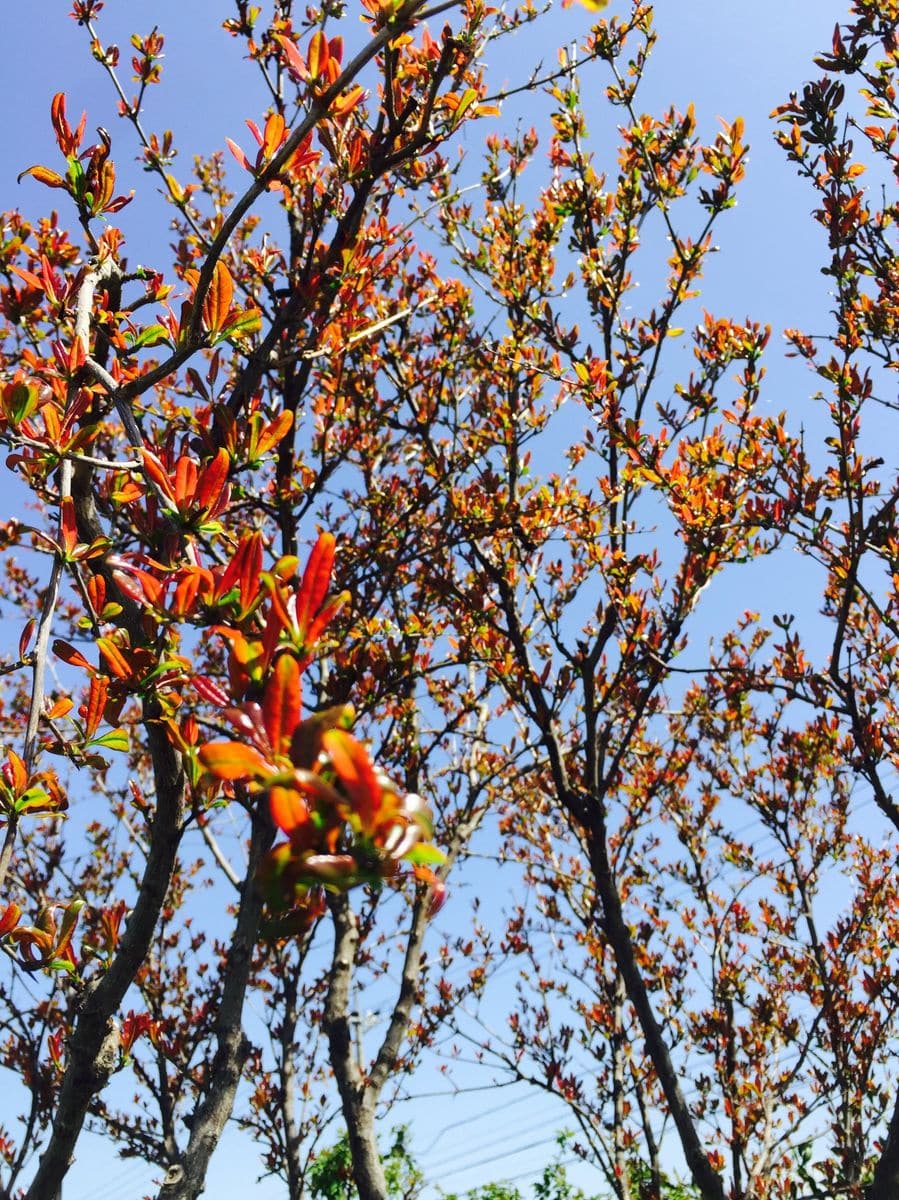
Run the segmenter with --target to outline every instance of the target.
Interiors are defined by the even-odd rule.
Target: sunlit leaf
[[[286,753],[293,734],[300,720],[301,710],[301,675],[298,663],[292,655],[282,653],[275,661],[274,669],[266,686],[263,701],[264,724],[271,744],[277,753]]]
[[[254,778],[264,778],[272,773],[272,767],[255,748],[239,742],[230,741],[205,744],[199,751],[199,760],[208,772],[219,779],[230,781]]]
[[[220,258],[216,263],[210,283],[203,302],[203,316],[206,329],[214,334],[221,330],[227,322],[233,300],[234,286],[229,270]]]

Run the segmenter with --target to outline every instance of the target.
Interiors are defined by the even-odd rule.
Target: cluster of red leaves
[[[54,97],[51,112],[52,121],[58,144],[67,161],[67,169],[64,175],[40,165],[30,167],[20,175],[20,179],[29,175],[50,187],[66,190],[74,201],[83,219],[116,213],[129,203],[131,196],[114,196],[115,184],[115,168],[109,157],[111,146],[108,134],[101,130],[99,143],[84,150],[81,149],[86,125],[86,114],[82,114],[81,120],[74,130],[66,118],[64,94],[58,92]]]
[[[347,595],[328,596],[335,545],[333,537],[323,533],[314,548],[300,583],[294,586],[295,561],[281,559],[271,572],[259,572],[261,549],[258,537],[247,537],[219,581],[219,595],[236,590],[237,623],[213,627],[227,641],[229,691],[204,676],[193,681],[199,694],[216,705],[241,738],[205,743],[196,752],[203,769],[233,792],[233,784],[244,785],[249,796],[266,800],[273,823],[288,838],[271,852],[263,874],[269,899],[279,910],[294,907],[302,925],[318,916],[323,909],[322,886],[338,890],[392,876],[403,859],[414,864],[417,877],[435,887],[435,897],[442,895],[442,887],[425,864],[443,861],[439,852],[424,840],[432,833],[429,812],[418,796],[405,794],[376,769],[363,746],[347,731],[354,714],[349,704],[302,717],[302,672]]]

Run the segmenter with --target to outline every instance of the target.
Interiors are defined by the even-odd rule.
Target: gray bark
[[[258,939],[264,904],[256,884],[257,870],[273,840],[274,832],[270,820],[258,813],[254,817],[247,871],[242,887],[240,903],[234,935],[229,947],[220,1006],[215,1023],[216,1049],[204,1093],[193,1115],[188,1145],[179,1162],[172,1165],[158,1194],[158,1200],[195,1200],[204,1190],[209,1163],[232,1113],[237,1090],[250,1047],[242,1028],[244,1005],[251,972],[254,948]]]
[[[68,1061],[55,1114],[51,1136],[25,1200],[46,1200],[57,1195],[73,1156],[91,1101],[105,1086],[119,1059],[119,1031],[115,1018],[129,986],[147,956],[172,875],[182,833],[186,783],[180,756],[169,742],[161,724],[154,721],[155,713],[148,711],[145,729],[154,769],[157,802],[150,840],[150,847],[137,899],[109,969],[79,1001],[74,1028],[67,1046]]]

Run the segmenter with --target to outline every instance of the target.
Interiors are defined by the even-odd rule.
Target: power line
[[[524,1095],[507,1103],[502,1103],[447,1125],[442,1128],[427,1147],[420,1152],[424,1155],[430,1153],[446,1133],[509,1109],[528,1101],[533,1101],[534,1097],[531,1085],[527,1085],[529,1091]]]
[[[434,1162],[428,1164],[432,1169],[439,1170],[459,1160],[458,1150],[453,1150],[448,1157],[439,1158]],[[488,1141],[468,1146],[466,1151],[470,1154],[475,1154],[480,1152],[496,1142],[499,1131],[495,1130]],[[547,1123],[545,1119],[541,1119],[536,1123],[514,1131],[521,1136],[529,1134],[545,1128]],[[459,1167],[458,1171],[464,1171],[466,1167]]]
[[[133,1162],[126,1165],[112,1176],[107,1176],[99,1183],[92,1184],[78,1194],[75,1200],[118,1200],[124,1194],[133,1194],[150,1182],[159,1167],[145,1163]]]
[[[558,1135],[554,1132],[546,1137],[535,1141],[531,1140],[501,1153],[490,1155],[448,1172],[443,1175],[444,1179],[464,1174],[481,1166],[487,1165],[537,1148],[544,1145],[556,1142]]]

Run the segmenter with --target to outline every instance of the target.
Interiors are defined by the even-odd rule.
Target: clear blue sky
[[[784,326],[820,327],[828,307],[826,285],[818,270],[825,254],[823,232],[807,217],[814,200],[772,141],[769,111],[815,72],[811,54],[828,45],[834,23],[845,11],[835,0],[762,0],[739,4],[722,0],[659,0],[656,16],[660,35],[641,100],[646,109],[695,104],[702,134],[710,136],[718,118],[743,114],[752,151],[739,205],[719,227],[721,253],[711,264],[702,303],[723,314],[760,318],[772,324],[770,405],[790,408],[796,422],[814,420],[807,398],[814,382],[800,365],[779,364],[778,334]],[[68,222],[63,193],[51,194],[30,179],[17,186],[16,174],[35,162],[57,165],[48,118],[51,94],[65,90],[72,118],[87,108],[90,128],[103,123],[113,134],[114,155],[127,186],[154,187],[151,178],[125,168],[134,144],[130,129],[116,121],[109,83],[88,53],[84,31],[68,18],[70,0],[42,0],[20,31],[7,22],[5,34],[16,46],[7,50],[0,79],[0,102],[5,115],[0,180],[0,208],[18,207],[34,216],[55,202]],[[156,23],[167,37],[163,86],[152,91],[147,127],[175,130],[182,170],[193,154],[222,148],[226,135],[249,146],[244,119],[259,119],[264,102],[251,69],[241,64],[238,45],[219,27],[231,9],[219,0],[109,0],[101,20],[102,40],[118,42],[127,63],[130,32],[146,33]],[[539,1170],[552,1151],[543,1139],[565,1123],[565,1111],[518,1090],[418,1102],[414,1115],[416,1142],[430,1178],[457,1192],[485,1181]],[[117,1200],[150,1190],[151,1168],[112,1160],[104,1145],[92,1143],[83,1150],[65,1185],[65,1200]],[[214,1161],[207,1194],[226,1199],[248,1194],[257,1169],[252,1148],[231,1138]],[[138,203],[122,215],[132,261],[166,263],[167,210],[156,205],[150,220]],[[517,45],[504,48],[491,65],[498,80],[525,79],[538,50],[533,38],[523,37]],[[608,146],[613,170],[614,123],[597,86],[592,127],[597,154]],[[588,27],[588,13],[576,7],[556,18],[560,44]],[[423,1073],[413,1090],[431,1093],[442,1085],[434,1070]],[[251,1193],[262,1200],[281,1196],[279,1186],[266,1183]],[[537,29],[548,62],[555,62],[544,20]],[[473,152],[478,145],[472,130],[466,143]],[[0,1123],[12,1119],[0,1102]],[[590,1172],[575,1175],[589,1189]]]

